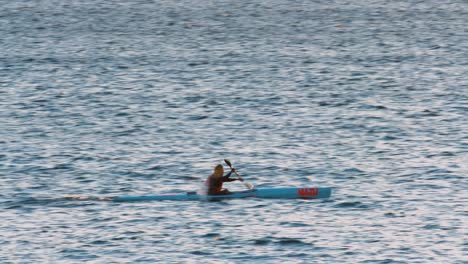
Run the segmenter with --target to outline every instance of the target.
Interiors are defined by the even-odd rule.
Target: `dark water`
[[[2,1],[0,9],[0,263],[468,263],[467,255],[468,91],[468,3],[464,1],[92,1]],[[99,201],[70,201],[62,199],[66,195],[110,196],[163,193],[196,190],[213,166],[224,158],[231,158],[245,179],[259,187],[300,186],[334,187],[332,199],[318,201],[245,199],[220,202],[175,202],[115,203]],[[230,183],[230,190],[243,189],[242,184]]]

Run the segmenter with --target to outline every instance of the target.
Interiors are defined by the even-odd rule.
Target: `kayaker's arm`
[[[232,169],[229,173],[224,176],[223,177],[223,182],[230,182],[238,180],[239,180],[241,179],[235,178],[230,178],[231,174],[235,171],[233,170]]]
[[[250,190],[254,189],[254,186],[244,181],[241,177],[237,171],[232,165],[232,164],[228,159],[224,159],[225,163],[231,168],[231,172],[234,172],[237,176],[239,180],[240,181]]]

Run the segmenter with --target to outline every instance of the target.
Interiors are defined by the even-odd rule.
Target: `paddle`
[[[254,189],[254,186],[244,181],[238,173],[236,169],[232,166],[232,164],[228,159],[224,159],[225,162],[237,176],[240,181],[250,190]]]

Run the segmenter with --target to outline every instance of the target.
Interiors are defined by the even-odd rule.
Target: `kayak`
[[[287,187],[283,188],[262,188],[249,190],[245,191],[233,192],[229,194],[221,195],[204,195],[194,192],[190,192],[175,194],[149,195],[139,196],[127,196],[113,197],[109,200],[116,202],[128,202],[162,200],[186,201],[195,200],[218,200],[225,199],[246,198],[253,197],[260,198],[283,199],[310,199],[329,198],[331,195],[331,188],[326,187],[320,188],[302,188]]]

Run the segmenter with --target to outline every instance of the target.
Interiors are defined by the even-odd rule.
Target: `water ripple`
[[[468,143],[467,130],[466,26],[468,22],[463,1],[390,2],[386,1],[259,1],[250,3],[222,1],[199,3],[191,1],[20,1],[6,1],[0,7],[0,199],[1,233],[0,262],[64,263],[69,262],[144,263],[463,263],[465,253],[466,185]],[[207,202],[179,202],[111,203],[100,198],[112,196],[197,191],[214,165],[224,158],[232,159],[242,176],[258,188],[286,186],[333,186],[331,200],[276,200],[254,199]],[[243,185],[235,181],[227,186],[230,190],[244,190]]]

